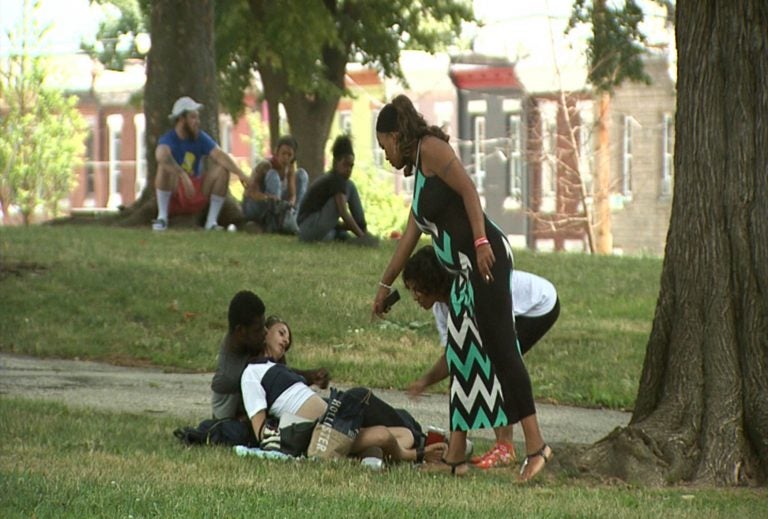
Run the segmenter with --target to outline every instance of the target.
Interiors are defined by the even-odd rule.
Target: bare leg
[[[542,436],[536,415],[534,414],[521,419],[521,424],[525,438],[526,452],[526,458],[520,479],[524,481],[528,481],[537,475],[541,471],[552,456],[552,449],[547,446]]]
[[[371,447],[380,447],[383,451],[386,457],[395,461],[412,460],[416,460],[416,453],[415,449],[403,449],[397,439],[387,427],[383,426],[374,426],[361,429],[352,446],[351,451],[352,454],[357,454]]]
[[[457,463],[465,460],[466,450],[466,443],[467,435],[466,431],[452,431],[449,438],[448,449],[445,456],[445,461],[449,463]]]
[[[226,197],[228,191],[229,173],[225,168],[219,165],[214,161],[210,159],[207,159],[206,169],[204,174],[202,186],[202,191],[205,196],[209,198],[211,194],[223,197]]]
[[[513,426],[509,424],[508,426],[498,427],[493,430],[495,434],[497,443],[503,443],[512,444],[513,436]]]
[[[155,188],[164,191],[175,191],[178,184],[178,175],[174,169],[165,167],[161,163],[158,167],[155,179]]]

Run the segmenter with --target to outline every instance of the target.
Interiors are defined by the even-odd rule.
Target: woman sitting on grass
[[[246,411],[259,441],[263,440],[263,429],[268,415],[279,420],[282,415],[291,414],[310,421],[321,419],[329,405],[307,385],[304,378],[292,371],[286,366],[275,361],[283,357],[290,342],[290,330],[285,322],[279,321],[267,329],[267,335],[256,356],[246,368],[241,378],[241,390]],[[380,399],[371,394],[370,401],[364,412],[362,426],[351,448],[350,455],[359,455],[369,449],[377,447],[381,449],[386,459],[391,461],[434,462],[441,459],[447,445],[443,443],[436,443],[422,448],[425,439],[420,427],[407,413],[396,410]]]

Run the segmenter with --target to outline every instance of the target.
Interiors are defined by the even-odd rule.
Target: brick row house
[[[341,99],[329,143],[337,133],[352,131],[361,168],[377,170],[407,202],[413,189],[408,180],[386,164],[375,140],[375,119],[382,104],[398,93],[405,92],[429,122],[443,126],[452,137],[451,141],[474,180],[489,216],[507,232],[513,246],[542,250],[588,250],[585,208],[591,207],[594,146],[592,131],[597,120],[597,100],[584,86],[567,92],[546,90],[546,81],[529,88],[529,78],[518,73],[518,65],[503,59],[472,55],[450,58],[406,52],[403,68],[409,83],[408,90],[364,67],[349,66],[347,81],[351,96]],[[673,170],[675,88],[666,57],[662,55],[648,58],[646,68],[653,84],[627,84],[615,90],[610,111],[611,196],[613,241],[616,252],[662,254],[670,210]],[[145,75],[141,63],[131,63],[124,72],[93,71],[94,64],[82,55],[67,68],[81,83],[67,83],[67,91],[79,95],[81,111],[89,124],[86,164],[77,172],[78,182],[69,199],[72,210],[110,210],[132,203],[146,185],[143,114],[139,100]],[[251,164],[268,153],[268,140],[254,125],[266,118],[265,106],[247,94],[248,115],[235,122],[221,114],[219,144],[243,164]]]
[[[534,250],[589,251],[587,213],[592,208],[595,143],[593,132],[598,119],[597,99],[589,89],[583,87],[567,92],[541,89],[530,92],[515,70],[515,64],[501,59],[472,56],[455,60],[450,72],[458,93],[459,136],[461,156],[484,201],[486,212],[508,233],[512,246],[525,246]],[[675,87],[666,55],[655,55],[646,59],[646,71],[652,80],[651,85],[629,83],[615,89],[609,114],[611,207],[614,252],[662,254],[670,215],[673,170]]]

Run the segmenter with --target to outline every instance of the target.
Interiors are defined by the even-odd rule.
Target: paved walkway
[[[161,369],[120,367],[101,363],[71,360],[43,359],[0,353],[0,397],[12,396],[57,401],[67,405],[151,415],[179,416],[183,425],[195,423],[210,415],[210,389],[211,373],[197,374],[164,373]],[[551,405],[539,403],[537,409],[541,428],[547,441],[554,443],[588,444],[597,441],[617,427],[626,426],[631,414],[623,412]],[[447,397],[443,395],[425,395],[413,401],[404,392],[378,389],[374,393],[394,406],[406,408],[424,425],[447,426]],[[473,431],[469,437],[492,438],[492,431]],[[514,438],[522,439],[521,431],[517,430]]]

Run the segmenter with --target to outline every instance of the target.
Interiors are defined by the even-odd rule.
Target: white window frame
[[[590,100],[577,101],[577,108],[580,120],[578,133],[579,137],[578,152],[579,150],[579,176],[589,199],[593,194],[594,170],[594,131],[595,125],[594,106],[594,102]]]
[[[522,195],[523,189],[523,141],[522,137],[523,133],[522,117],[520,112],[507,114],[507,121],[509,145],[508,162],[508,194],[509,202],[504,205],[512,209],[518,209],[522,207],[523,199]]]
[[[673,138],[674,116],[669,113],[664,113],[662,117],[663,138],[662,149],[662,168],[660,192],[662,196],[671,196],[673,191],[674,169],[674,155]]]
[[[380,110],[378,109],[371,109],[371,136],[372,156],[374,164],[377,168],[381,168],[384,166],[385,156],[384,150],[379,145],[377,138],[376,124]]]
[[[625,114],[624,121],[622,139],[622,167],[621,190],[621,194],[631,199],[632,193],[632,175],[633,149],[632,145],[634,118]]]
[[[472,175],[479,194],[484,194],[485,162],[486,149],[485,145],[486,137],[486,119],[485,115],[475,115],[473,118],[473,158],[474,170]]]
[[[232,153],[232,137],[233,123],[230,116],[222,114],[219,117],[220,148],[227,153]]]
[[[98,125],[98,119],[94,116],[88,116],[86,119],[89,134],[86,138],[86,152],[90,151],[90,154],[86,157],[86,161],[84,165],[85,169],[85,180],[84,192],[85,192],[83,204],[84,207],[95,207],[96,176],[99,174],[99,169],[102,167],[100,162],[97,159],[96,149],[97,145]],[[91,188],[89,191],[89,167],[90,169],[90,178]],[[90,150],[87,149],[87,143],[90,139]]]
[[[338,118],[338,125],[339,131],[341,135],[352,135],[352,114],[351,110],[343,110],[339,111]]]
[[[553,213],[556,209],[557,187],[557,124],[558,104],[553,101],[544,101],[540,104],[541,124],[541,197],[539,211],[546,213]]]
[[[122,130],[124,122],[124,117],[120,114],[111,114],[107,116],[108,136],[108,149],[109,193],[107,205],[108,208],[117,209],[122,203],[122,197],[119,188],[121,172],[121,165],[120,154],[122,142]]]
[[[147,179],[146,145],[145,140],[145,133],[146,129],[145,116],[143,113],[136,113],[133,118],[134,122],[136,142],[135,145],[135,170],[136,174],[135,183],[136,196],[138,197],[146,185]]]

